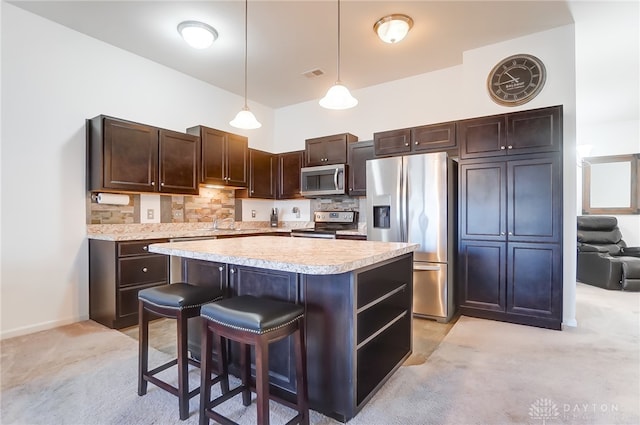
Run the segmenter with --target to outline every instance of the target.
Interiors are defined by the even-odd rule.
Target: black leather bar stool
[[[256,381],[255,388],[257,399],[257,421],[259,425],[269,425],[269,400],[272,399],[297,410],[298,414],[286,424],[309,424],[307,384],[306,355],[304,344],[304,310],[302,306],[286,302],[254,297],[249,295],[227,298],[217,302],[204,305],[201,309],[201,315],[203,319],[202,340],[202,361],[200,408],[200,425],[209,424],[209,418],[223,424],[235,423],[212,409],[241,392],[244,406],[251,405],[251,373],[250,348],[252,344],[255,348]],[[296,404],[269,393],[269,344],[294,334],[296,365]],[[240,343],[240,361],[241,385],[211,401],[211,372],[212,364],[210,352],[215,348],[212,343],[219,344],[220,337]]]
[[[141,397],[147,393],[147,382],[151,382],[157,386],[177,396],[179,400],[179,414],[181,420],[187,419],[189,415],[189,400],[200,392],[200,387],[189,392],[188,373],[188,364],[200,367],[200,362],[187,356],[187,327],[188,319],[199,316],[201,305],[222,299],[223,295],[222,291],[216,291],[210,287],[198,286],[186,283],[173,283],[173,284],[144,289],[139,292],[139,348],[138,393]],[[157,367],[152,370],[148,370],[148,332],[149,324],[152,314],[177,320],[177,358]],[[213,379],[217,382],[220,380],[223,392],[228,392],[228,375],[226,371],[226,352],[217,351],[217,369],[218,375]],[[178,366],[178,384],[177,388],[158,378],[153,375],[176,365]],[[213,353],[209,352],[209,358]],[[212,369],[210,365],[210,374]]]

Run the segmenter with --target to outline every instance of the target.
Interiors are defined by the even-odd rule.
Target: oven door
[[[293,229],[291,232],[291,237],[317,238],[324,239],[336,239],[336,235],[335,232],[327,232],[317,231],[313,229],[308,229],[304,230],[300,229]]]

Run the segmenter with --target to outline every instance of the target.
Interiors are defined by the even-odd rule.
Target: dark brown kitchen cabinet
[[[457,136],[460,149],[460,158],[464,159],[548,152],[560,152],[562,137],[562,106],[554,106],[545,108],[458,121]]]
[[[138,292],[146,288],[168,284],[169,268],[169,257],[162,254],[148,253],[148,244],[166,242],[166,240],[126,241],[120,242],[90,239],[89,244],[89,318],[110,328],[118,329],[138,324]]]
[[[195,126],[187,129],[187,133],[200,136],[201,142],[201,164],[200,183],[241,187],[246,187],[248,179],[248,141],[246,137],[202,126]]]
[[[304,160],[304,151],[295,151],[278,154],[278,170],[277,193],[277,199],[291,199],[301,197],[300,190],[300,169],[302,168]]]
[[[347,164],[347,145],[358,141],[357,136],[347,133],[333,135],[309,139],[305,140],[305,162],[306,166],[313,166],[339,164]]]
[[[390,156],[413,153],[432,152],[443,151],[452,149],[456,147],[456,122],[441,123],[409,128],[374,133],[374,148],[376,156]]]
[[[562,178],[560,158],[557,154],[520,155],[517,159],[505,160],[487,159],[460,161],[459,257],[460,311],[469,315],[551,328],[560,329],[562,318]]]
[[[90,191],[114,190],[120,191],[198,194],[198,175],[200,152],[200,141],[199,137],[101,115],[87,121],[87,148],[88,184]]]
[[[277,160],[277,155],[272,154],[267,152],[254,149],[249,149],[249,184],[247,189],[236,190],[236,198],[251,198],[276,199]]]
[[[348,145],[348,164],[349,168],[348,173],[348,192],[350,196],[366,196],[366,161],[375,157],[374,152],[373,141],[364,141],[362,142],[352,143]]]
[[[210,261],[192,259],[183,257],[181,260],[182,270],[182,278],[184,281],[194,285],[211,287],[212,291],[221,291],[226,294],[228,284],[227,275],[228,268],[227,264]],[[191,357],[199,360],[201,357],[201,343],[202,319],[196,317],[188,320],[188,349]]]
[[[299,304],[302,303],[298,279],[298,274],[290,272],[263,269],[245,266],[229,265],[229,296],[252,295],[258,297],[266,297]],[[275,343],[269,344],[269,375],[270,383],[286,391],[295,392],[296,386],[296,370],[293,341],[292,337],[288,337]],[[230,353],[232,361],[231,370],[236,370],[239,363],[239,350],[236,343],[232,343]]]

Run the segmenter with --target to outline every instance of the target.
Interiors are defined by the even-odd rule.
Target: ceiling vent
[[[308,78],[314,78],[319,77],[325,74],[326,73],[322,70],[318,68],[317,68],[302,73],[302,75]]]

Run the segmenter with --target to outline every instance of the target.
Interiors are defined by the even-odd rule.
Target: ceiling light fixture
[[[198,21],[184,21],[179,24],[177,28],[178,31],[184,40],[192,47],[198,49],[209,48],[218,37],[217,31],[209,25]]]
[[[353,97],[345,85],[343,85],[340,80],[340,0],[338,0],[338,17],[337,24],[338,22],[337,43],[337,80],[333,86],[328,90],[325,96],[319,102],[320,106],[329,109],[334,109],[338,110],[347,109],[354,107],[358,104],[358,100]]]
[[[398,42],[405,38],[405,37],[413,25],[413,21],[411,17],[403,14],[392,14],[380,18],[373,26],[374,30],[382,41],[393,44]]]
[[[242,129],[253,129],[260,128],[261,124],[249,109],[247,102],[247,69],[248,33],[247,29],[248,27],[248,0],[245,0],[245,46],[244,69],[244,106],[243,108],[230,123],[231,126]]]

